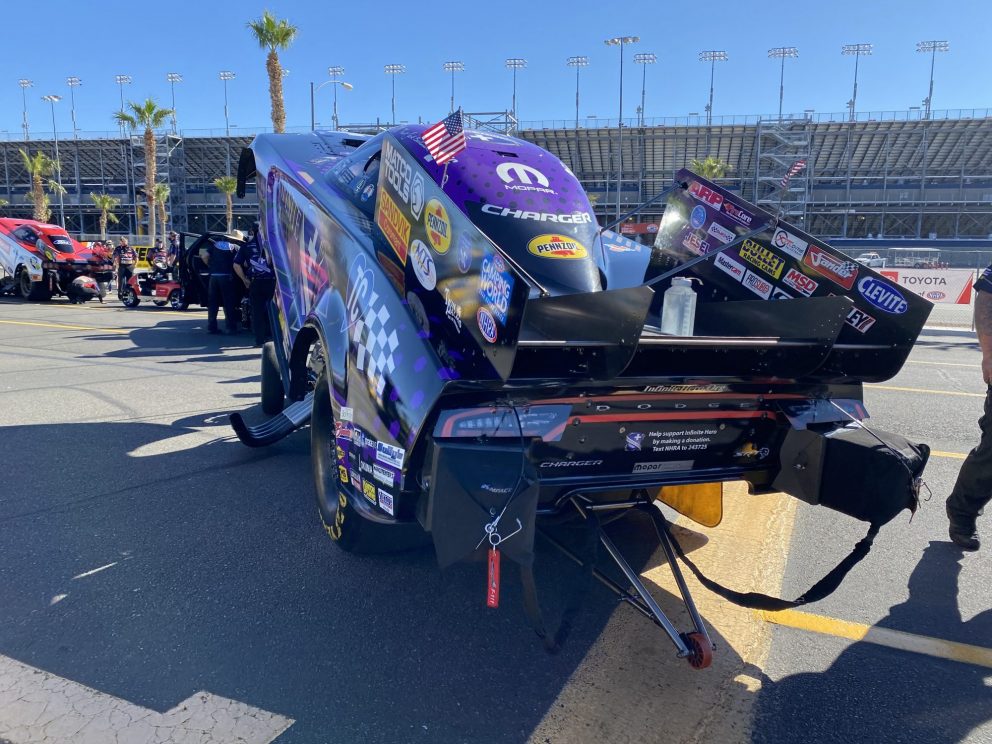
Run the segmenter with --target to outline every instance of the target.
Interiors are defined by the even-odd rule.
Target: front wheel
[[[261,358],[261,404],[263,412],[269,415],[276,415],[283,410],[285,403],[285,395],[274,342],[270,341],[263,344]]]
[[[186,311],[190,305],[185,299],[184,292],[180,287],[179,289],[175,289],[170,292],[168,299],[170,305],[173,310],[180,311]]]
[[[140,304],[140,300],[134,290],[130,285],[125,285],[120,292],[120,298],[123,305],[128,308],[135,308]]]

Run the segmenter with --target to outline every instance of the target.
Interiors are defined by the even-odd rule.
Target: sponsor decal
[[[420,283],[426,290],[433,291],[436,287],[436,268],[435,263],[430,251],[424,242],[415,238],[410,247],[410,261],[413,267],[415,275]]]
[[[471,269],[473,255],[471,242],[467,235],[463,235],[458,239],[457,256],[458,268],[461,273],[466,273]]]
[[[690,225],[695,229],[702,228],[705,223],[707,215],[705,208],[701,205],[696,205],[692,210],[690,214]]]
[[[631,473],[638,474],[638,473],[645,474],[691,470],[695,461],[669,461],[665,462],[643,462],[635,464]]]
[[[897,289],[874,277],[865,276],[858,283],[858,291],[867,301],[877,308],[891,314],[904,314],[908,308],[908,303],[903,296]]]
[[[394,472],[379,465],[375,464],[373,467],[373,476],[375,480],[385,485],[392,487],[394,484]]]
[[[490,343],[496,343],[498,336],[498,331],[496,321],[491,311],[485,307],[480,307],[477,312],[476,317],[478,326],[484,339]]]
[[[386,180],[402,201],[406,204],[410,204],[411,184],[413,173],[413,168],[403,155],[389,139],[384,139],[381,157],[381,172],[380,177]]]
[[[504,260],[499,255],[490,255],[483,259],[481,268],[479,292],[480,298],[490,309],[501,324],[506,325],[508,308],[514,284],[514,278],[507,270]]]
[[[359,462],[359,472],[367,474],[373,474],[373,465],[363,460]]]
[[[818,288],[819,283],[794,268],[790,268],[783,279],[783,283],[807,297],[812,296],[813,292]]]
[[[707,233],[721,242],[725,244],[730,242],[736,238],[736,234],[718,223],[713,222],[708,229]]]
[[[522,163],[504,162],[497,166],[496,171],[497,175],[510,191],[532,191],[552,194],[557,193],[550,188],[550,183],[546,176],[534,167]]]
[[[773,291],[771,297],[772,300],[783,300],[794,299],[794,297],[781,289],[776,287]]]
[[[589,213],[581,212],[574,212],[570,214],[558,214],[542,212],[527,211],[512,209],[491,204],[484,204],[481,209],[483,213],[500,216],[544,222],[554,222],[562,224],[587,224],[592,222],[592,217]]]
[[[625,451],[641,451],[643,442],[645,435],[643,432],[631,432],[626,434],[625,441]]]
[[[404,449],[380,441],[376,443],[376,460],[396,468],[401,468],[403,463],[404,453]]]
[[[748,239],[743,244],[739,250],[740,257],[773,278],[777,279],[781,277],[785,262],[772,251],[764,247],[752,240]]]
[[[750,227],[753,221],[754,216],[745,210],[725,200],[722,205],[723,211],[733,219],[746,227]]]
[[[349,471],[350,473],[351,481],[356,490],[362,491],[363,486],[363,479],[356,470],[353,469]]]
[[[584,245],[576,240],[566,236],[557,234],[544,234],[531,239],[528,244],[528,252],[539,257],[559,259],[581,259],[588,257],[588,252]]]
[[[338,465],[339,473],[339,479],[342,484],[348,484],[349,482],[348,470],[342,465]]]
[[[569,468],[592,467],[602,465],[604,461],[601,458],[596,460],[555,460],[542,462],[539,468]]]
[[[362,491],[365,497],[373,504],[377,504],[376,491],[376,487],[373,482],[365,479],[362,486]]]
[[[614,244],[610,243],[605,246],[612,252],[620,253],[631,252],[640,252],[641,248],[638,246],[622,244]]]
[[[734,457],[749,459],[754,459],[761,460],[767,457],[770,453],[770,449],[766,447],[756,448],[753,443],[746,443],[734,453]]]
[[[368,267],[367,259],[365,253],[358,253],[353,262],[349,282],[346,305],[346,316],[342,323],[340,330],[344,331],[354,325],[361,319],[363,308],[373,306],[379,297],[374,291],[374,275]]]
[[[698,182],[693,181],[689,187],[689,193],[695,198],[718,209],[724,201],[722,196],[708,187]]]
[[[701,239],[697,232],[691,232],[686,235],[682,242],[683,246],[690,251],[698,255],[705,255],[709,250],[710,246],[708,242]]]
[[[422,332],[420,337],[427,338],[430,334],[430,323],[423,303],[417,295],[412,291],[407,293],[406,297],[407,303],[413,316]]]
[[[411,224],[387,192],[383,192],[376,203],[375,220],[403,265],[407,263],[407,248],[410,238]]]
[[[772,244],[781,251],[801,261],[808,246],[808,242],[790,233],[783,229],[777,228],[772,239]]]
[[[450,320],[455,327],[457,332],[461,334],[462,326],[462,306],[454,302],[451,298],[450,289],[446,286],[444,290],[445,310],[447,319]]]
[[[938,290],[932,290],[924,293],[923,297],[931,301],[940,301],[946,298],[946,293]]]
[[[446,210],[439,200],[431,199],[426,206],[424,220],[428,239],[431,245],[437,253],[443,255],[449,250],[451,239],[451,224]]]
[[[487,483],[481,484],[481,489],[482,489],[495,494],[509,494],[513,491],[513,487],[497,487]]]
[[[336,456],[339,461],[345,461],[345,454],[343,449],[339,444],[336,448]]]
[[[858,273],[857,263],[831,254],[816,244],[811,244],[803,259],[803,263],[818,273],[829,279],[836,284],[848,290],[852,289]]]
[[[340,420],[343,421],[352,422],[354,419],[354,409],[351,407],[342,406],[340,409],[339,416]]]
[[[733,277],[736,281],[741,282],[747,270],[744,265],[725,253],[719,253],[714,260],[714,263],[717,268]]]
[[[409,205],[413,216],[415,220],[419,220],[424,206],[424,194],[425,192],[424,179],[420,172],[415,172],[411,184]]]
[[[845,323],[854,328],[862,334],[866,333],[875,323],[875,318],[869,315],[863,311],[857,308],[852,308],[845,319]]]
[[[380,488],[378,491],[379,506],[391,516],[394,516],[394,503],[392,494]]]
[[[729,386],[720,384],[704,384],[702,385],[670,385],[648,386],[644,388],[643,393],[721,393],[729,391]]]
[[[756,294],[766,299],[769,298],[773,287],[771,283],[766,280],[759,275],[748,269],[742,281],[743,285],[747,287]]]
[[[880,274],[894,282],[899,283],[899,271],[883,270],[885,269],[879,271]],[[988,269],[983,273],[983,277],[988,270]]]
[[[361,193],[361,201],[364,202],[368,201],[368,199],[372,197],[375,191],[375,184],[370,183],[365,187]]]

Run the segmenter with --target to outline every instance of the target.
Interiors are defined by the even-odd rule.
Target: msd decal
[[[819,283],[793,268],[788,271],[783,279],[783,283],[795,290],[808,297],[812,296],[813,292],[818,288]]]
[[[847,290],[851,290],[858,275],[858,270],[856,262],[832,255],[819,246],[812,244],[803,259],[804,264],[831,281]]]
[[[908,303],[898,290],[871,276],[867,276],[861,279],[858,284],[858,291],[867,301],[880,310],[893,314],[904,314],[908,308]]]
[[[723,197],[708,187],[698,182],[692,182],[689,188],[689,193],[695,198],[718,209],[724,201]]]

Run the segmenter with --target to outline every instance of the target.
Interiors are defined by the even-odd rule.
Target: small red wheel
[[[690,650],[690,655],[686,658],[691,667],[698,670],[705,669],[711,666],[713,655],[713,647],[711,642],[705,634],[698,632],[693,632],[684,635],[684,639]]]

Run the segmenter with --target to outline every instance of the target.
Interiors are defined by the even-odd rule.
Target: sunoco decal
[[[451,239],[451,224],[446,209],[438,199],[429,199],[425,210],[424,221],[428,238],[431,245],[437,253],[443,255],[449,250]]]
[[[772,243],[776,248],[801,261],[808,247],[808,242],[799,238],[783,229],[778,228],[774,234],[772,239]]]
[[[908,308],[908,303],[898,290],[871,276],[866,276],[858,282],[858,292],[870,303],[879,309],[892,314],[904,314]]]
[[[817,245],[813,244],[809,248],[803,259],[804,264],[823,276],[840,286],[848,290],[852,289],[858,274],[858,270],[856,262],[832,255]]]
[[[769,298],[773,288],[771,283],[764,279],[759,275],[747,269],[742,283],[756,294],[765,299]]]
[[[436,270],[435,263],[430,251],[425,243],[418,239],[415,239],[410,248],[410,260],[416,276],[421,285],[427,290],[431,291],[436,288]]]
[[[496,343],[498,336],[498,331],[496,321],[491,311],[485,307],[480,307],[477,311],[477,323],[483,338],[490,343]]]
[[[566,259],[580,259],[588,257],[588,252],[584,245],[569,237],[555,234],[545,234],[533,238],[528,244],[528,251],[532,254],[543,258]]]
[[[740,256],[746,261],[772,277],[776,279],[780,278],[785,264],[784,260],[779,257],[772,251],[749,239],[745,240],[739,251]]]
[[[406,265],[411,228],[411,224],[387,192],[383,190],[376,204],[375,221],[384,234],[388,242],[399,258],[402,264]]]

